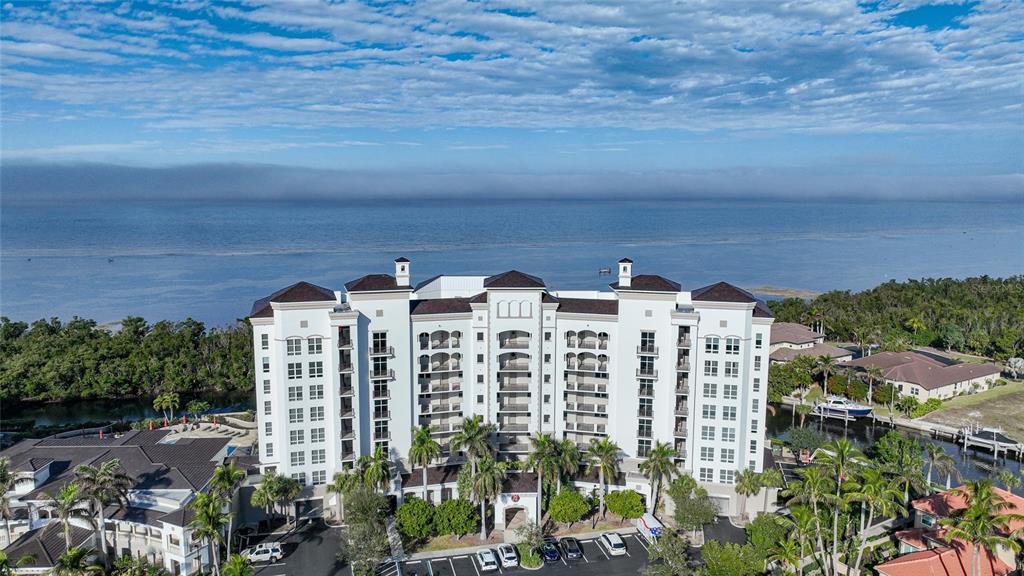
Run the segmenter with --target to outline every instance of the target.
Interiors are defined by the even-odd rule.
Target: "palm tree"
[[[372,456],[361,456],[357,462],[357,468],[361,471],[365,484],[373,490],[379,490],[386,494],[391,485],[392,474],[391,463],[382,445],[377,444]]]
[[[855,491],[857,484],[855,478],[856,471],[861,468],[865,460],[863,453],[844,438],[824,447],[819,462],[833,474],[835,491],[833,496],[832,555],[833,559],[839,559],[839,543],[838,530],[840,510],[846,506],[843,497],[843,491]]]
[[[214,491],[223,498],[230,504],[233,500],[236,492],[246,477],[246,473],[235,466],[234,462],[217,466],[211,483]],[[227,532],[227,555],[231,556],[231,537],[233,530],[233,524],[234,514],[229,513]]]
[[[36,558],[31,554],[27,554],[22,556],[16,561],[12,563],[6,553],[0,550],[0,576],[15,576],[17,569],[26,567],[34,562]]]
[[[883,381],[884,377],[883,371],[879,366],[871,365],[864,368],[864,376],[868,383],[869,388],[868,397],[869,404],[874,404],[873,395],[873,390],[875,382],[879,382]]]
[[[770,489],[783,487],[783,477],[781,472],[776,468],[770,468],[763,471],[760,475],[760,484],[765,488],[764,499],[764,509],[765,513],[768,513],[768,495]]]
[[[222,576],[253,576],[254,570],[248,558],[243,557],[237,554],[232,554],[225,563],[221,572]]]
[[[790,535],[795,537],[798,541],[799,545],[799,551],[801,558],[807,553],[809,540],[817,533],[817,528],[816,519],[809,507],[801,505],[791,507],[790,514],[791,517],[779,517],[781,522],[790,528]],[[798,574],[802,574],[802,566],[798,561],[796,568]],[[820,563],[818,556],[813,554],[815,561]]]
[[[619,471],[619,464],[621,459],[619,445],[607,438],[595,439],[590,440],[590,445],[585,455],[588,468],[588,472],[596,468],[598,472],[600,491],[599,515],[603,518],[605,514],[605,498],[607,491],[606,479],[609,477],[616,478]],[[596,526],[597,519],[595,515],[594,525]]]
[[[100,563],[105,566],[109,565],[107,551],[105,513],[105,507],[115,503],[119,508],[128,504],[128,493],[134,485],[134,480],[124,472],[119,459],[114,458],[96,467],[89,465],[79,465],[74,470],[76,481],[84,494],[88,498],[96,516],[96,533],[98,540],[98,548]]]
[[[169,392],[158,395],[154,400],[153,405],[154,410],[162,411],[166,420],[173,421],[174,419],[174,412],[180,404],[180,398],[178,394],[174,392]]]
[[[879,469],[872,467],[865,467],[860,474],[859,487],[853,495],[853,499],[861,503],[861,521],[857,556],[855,561],[852,565],[852,572],[858,575],[860,566],[867,543],[866,532],[871,526],[876,514],[888,517],[898,514],[906,514],[907,510],[902,505],[902,495],[898,487],[897,482],[889,478]],[[867,515],[865,520],[865,510]]]
[[[813,532],[816,537],[816,551],[825,551],[822,535],[820,509],[822,504],[832,497],[833,481],[822,466],[811,466],[797,470],[799,478],[790,482],[783,494],[790,499],[786,502],[791,508],[793,504],[801,503],[810,505],[814,526]],[[815,558],[821,567],[822,573],[826,576],[831,573],[831,562],[824,562],[815,552]]]
[[[501,493],[503,484],[507,474],[504,465],[497,463],[490,457],[485,457],[478,462],[477,471],[472,477],[471,495],[473,499],[479,503],[481,508],[481,541],[486,540],[486,500],[495,498]]]
[[[273,473],[264,474],[263,480],[252,493],[250,497],[250,502],[251,506],[264,509],[268,517],[271,517],[271,510],[276,504],[277,499],[275,493],[274,485],[279,476]]]
[[[13,516],[13,514],[7,494],[13,487],[14,481],[14,476],[10,470],[10,462],[8,458],[0,458],[0,515],[3,519],[5,528],[7,546],[12,542],[12,535],[9,523]]]
[[[476,416],[463,420],[459,429],[450,440],[450,447],[454,450],[459,450],[465,452],[471,464],[472,476],[476,475],[478,461],[484,457],[493,456],[494,448],[490,441],[491,434],[496,430],[493,424],[482,424],[482,416]]]
[[[776,562],[787,568],[791,568],[792,572],[796,573],[802,571],[799,565],[803,555],[803,547],[797,536],[792,533],[785,539],[780,541],[776,546],[773,553],[768,558],[769,561]]]
[[[230,515],[224,512],[225,500],[221,495],[211,492],[201,492],[195,496],[190,505],[194,515],[188,526],[193,530],[193,536],[204,541],[210,550],[213,572],[215,576],[219,575],[219,545],[223,538],[223,531],[229,520]]]
[[[1021,487],[1022,483],[1021,478],[1010,470],[1005,468],[999,470],[995,476],[996,481],[1004,487],[1008,491]]]
[[[536,517],[539,525],[542,516],[543,490],[543,478],[545,471],[553,475],[558,475],[558,463],[557,444],[550,435],[538,432],[530,439],[531,445],[531,451],[524,466],[537,474],[537,504]]]
[[[963,487],[955,489],[951,493],[965,498],[967,507],[954,517],[941,519],[940,523],[947,529],[945,537],[948,542],[959,539],[970,545],[972,550],[971,569],[971,576],[981,576],[981,551],[985,549],[995,553],[1000,545],[1019,553],[1021,542],[1009,534],[1009,522],[1024,520],[1024,515],[1005,512],[1013,506],[993,490],[993,485],[990,479],[967,481]]]
[[[564,439],[556,445],[557,461],[558,467],[560,472],[557,476],[557,484],[556,493],[561,492],[562,478],[564,476],[571,478],[579,471],[582,458],[579,448],[574,440]]]
[[[815,359],[814,373],[822,376],[823,379],[822,388],[823,393],[828,394],[828,380],[830,375],[834,374],[837,366],[835,360],[830,356],[826,355],[822,355]]]
[[[87,560],[92,551],[89,549],[78,547],[70,547],[58,558],[50,572],[50,576],[99,576],[103,574],[104,569],[101,565],[95,564],[89,564]]]
[[[344,499],[352,488],[362,483],[362,479],[354,472],[347,470],[335,473],[331,483],[326,486],[327,492],[337,494],[339,511],[339,519],[344,522]]]
[[[168,576],[167,572],[161,565],[152,564],[144,557],[133,557],[129,555],[125,555],[116,559],[110,572],[111,576]]]
[[[809,405],[801,403],[802,404],[797,405],[795,411],[800,417],[800,426],[802,429],[805,425],[806,417],[812,412],[813,408]]]
[[[678,455],[668,443],[657,441],[645,460],[639,464],[639,469],[649,480],[652,490],[652,504],[650,510],[653,514],[656,508],[663,481],[671,481],[673,476],[679,473],[673,461]]]
[[[280,477],[274,490],[274,494],[277,498],[277,503],[281,506],[285,508],[286,522],[291,522],[291,517],[295,511],[294,501],[302,491],[302,485],[297,479],[289,477]]]
[[[428,425],[413,429],[413,436],[408,455],[409,459],[412,464],[421,466],[422,472],[422,480],[423,500],[427,501],[427,466],[441,454],[441,446],[431,435],[431,429]]]
[[[186,405],[186,409],[192,416],[194,420],[198,420],[201,414],[211,409],[210,403],[197,399],[191,401]]]
[[[72,547],[70,529],[72,519],[78,518],[92,522],[91,515],[88,510],[88,496],[76,482],[71,482],[62,487],[54,499],[43,495],[45,501],[42,506],[56,514],[63,526],[66,548],[64,549],[69,551]]]
[[[761,486],[759,475],[752,469],[747,468],[740,471],[735,480],[734,490],[742,497],[740,505],[741,517],[744,519],[748,518],[746,507],[747,498],[754,495],[760,490]]]
[[[933,491],[932,482],[932,476],[933,468],[938,469],[948,469],[951,465],[955,466],[955,460],[945,452],[942,446],[938,444],[930,443],[925,445],[925,458],[927,462],[927,468],[926,483],[929,494]]]

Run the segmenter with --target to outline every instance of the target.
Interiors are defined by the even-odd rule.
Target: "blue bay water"
[[[634,273],[659,273],[692,288],[723,279],[751,289],[769,286],[817,291],[867,288],[888,280],[927,277],[1005,276],[1024,273],[1024,203],[946,203],[865,201],[779,201],[567,200],[535,201],[396,200],[383,202],[66,204],[62,205],[3,205],[0,222],[0,314],[17,319],[82,316],[106,322],[137,314],[152,320],[194,318],[220,325],[246,315],[253,300],[300,279],[335,289],[364,273],[392,271],[395,256],[410,257],[415,282],[439,273],[488,274],[514,268],[541,276],[554,289],[603,289],[610,280],[596,273],[625,255],[635,260]]]

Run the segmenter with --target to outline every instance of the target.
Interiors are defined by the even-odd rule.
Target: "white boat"
[[[815,412],[828,414],[843,415],[854,417],[861,417],[866,416],[871,413],[872,407],[856,403],[846,398],[837,396],[828,396],[824,401],[818,404],[814,408]]]

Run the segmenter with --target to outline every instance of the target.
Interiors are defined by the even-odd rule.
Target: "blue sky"
[[[211,164],[241,167],[258,164],[315,168],[344,176],[359,173],[358,186],[395,192],[425,179],[442,187],[463,176],[466,187],[541,186],[579,190],[604,182],[674,191],[759,193],[799,188],[809,194],[872,192],[946,197],[1021,196],[1024,149],[1024,3],[1017,1],[952,2],[811,0],[804,2],[745,1],[668,3],[639,0],[619,3],[441,2],[181,2],[173,6],[123,2],[70,3],[12,2],[2,3],[2,161],[7,169],[44,164],[107,164],[146,169]]]

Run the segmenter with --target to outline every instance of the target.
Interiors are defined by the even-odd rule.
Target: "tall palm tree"
[[[809,549],[809,542],[817,533],[817,526],[816,519],[809,507],[802,505],[798,505],[791,508],[789,517],[781,516],[779,521],[790,529],[789,534],[798,540],[801,559],[806,555]],[[802,565],[798,562],[796,569],[798,575],[802,573]],[[816,553],[812,556],[821,566],[821,562]]]
[[[422,474],[422,497],[425,502],[427,499],[427,466],[441,455],[441,446],[431,435],[431,429],[428,425],[413,429],[413,436],[408,455],[409,459],[412,464],[421,466]]]
[[[164,417],[170,421],[174,421],[174,412],[180,404],[180,398],[178,394],[174,392],[169,392],[158,395],[154,400],[153,405],[154,410],[161,411],[164,415]]]
[[[677,456],[675,450],[667,443],[656,441],[645,460],[639,464],[639,469],[649,480],[652,490],[652,500],[650,512],[655,512],[663,482],[672,480],[673,476],[679,473],[673,461]]]
[[[760,473],[760,482],[763,487],[766,488],[764,495],[764,509],[765,513],[768,513],[768,494],[772,488],[781,488],[784,486],[782,473],[776,468],[769,468]]]
[[[337,472],[333,477],[332,482],[326,486],[327,492],[337,494],[339,519],[344,522],[344,499],[353,488],[362,483],[360,476],[352,471],[345,471]]]
[[[76,482],[89,500],[96,518],[96,534],[98,541],[98,553],[101,564],[108,566],[108,549],[106,538],[105,507],[115,503],[119,508],[128,506],[128,493],[134,485],[134,479],[125,473],[119,460],[115,458],[105,462],[97,467],[89,465],[79,465],[74,470]]]
[[[277,498],[278,504],[285,508],[286,522],[291,522],[291,515],[296,512],[294,504],[295,499],[298,497],[302,490],[302,486],[297,479],[289,477],[281,477],[274,488],[274,494]]]
[[[530,439],[531,445],[531,452],[525,463],[525,468],[537,474],[537,520],[539,525],[543,512],[543,481],[546,474],[549,478],[559,476],[559,465],[558,442],[553,439],[551,435],[538,432]]]
[[[379,490],[383,493],[386,494],[391,485],[392,473],[391,462],[382,446],[379,443],[375,448],[374,452],[372,456],[361,456],[357,462],[357,468],[361,471],[365,484],[373,490]]]
[[[14,481],[14,476],[10,469],[10,462],[8,458],[0,458],[0,515],[3,519],[5,528],[7,546],[12,542],[12,534],[9,523],[13,516],[13,514],[7,494],[13,487]]]
[[[995,553],[1001,545],[1015,552],[1019,552],[1021,548],[1020,541],[1009,533],[1010,522],[1024,520],[1024,515],[1006,512],[1012,505],[994,491],[991,478],[973,481],[967,481],[963,487],[955,489],[951,493],[965,498],[967,507],[958,514],[950,518],[941,519],[940,522],[946,529],[945,539],[950,542],[957,539],[962,540],[971,546],[971,576],[980,576],[982,549]]]
[[[582,458],[579,448],[574,440],[564,439],[556,445],[558,469],[556,494],[561,491],[562,480],[563,476],[571,478],[579,471]]]
[[[229,509],[236,492],[246,477],[245,471],[240,469],[235,466],[234,461],[227,464],[222,464],[216,467],[212,481],[213,491],[228,502]],[[227,551],[227,555],[231,556],[231,537],[233,530],[233,524],[234,514],[229,513],[226,543]]]
[[[232,554],[225,563],[221,572],[222,576],[253,576],[254,570],[248,558],[243,557],[238,554]]]
[[[929,443],[924,446],[925,450],[925,457],[927,464],[927,468],[926,483],[929,494],[934,491],[932,484],[932,475],[933,469],[948,469],[950,463],[955,464],[954,459],[946,453],[941,445],[933,443]]]
[[[787,568],[791,568],[791,573],[797,573],[801,571],[800,562],[803,556],[803,548],[796,534],[790,533],[788,537],[777,544],[773,552],[768,558],[769,561],[776,562]]]
[[[814,373],[822,376],[823,380],[822,387],[822,392],[826,394],[828,393],[828,382],[829,376],[835,373],[837,366],[835,361],[831,356],[825,355],[821,355],[815,359]]]
[[[825,446],[818,461],[832,473],[835,491],[832,500],[832,510],[833,514],[832,527],[833,536],[832,547],[832,559],[839,559],[839,537],[838,532],[840,512],[844,507],[843,491],[852,492],[857,488],[856,473],[864,464],[865,458],[862,452],[846,439],[844,438]]]
[[[491,457],[485,457],[478,462],[477,471],[472,478],[471,497],[481,505],[481,541],[486,540],[486,500],[495,498],[501,493],[503,484],[507,474],[505,466],[495,462]]]
[[[476,475],[478,460],[493,455],[494,449],[490,439],[495,429],[494,424],[482,424],[482,416],[478,415],[463,420],[459,429],[450,439],[451,449],[465,452],[471,464],[472,476]]]
[[[86,548],[76,547],[70,547],[58,559],[49,573],[52,576],[102,576],[104,569],[101,565],[88,563],[88,558],[91,554],[91,550]]]
[[[596,468],[598,472],[600,491],[599,516],[603,518],[605,514],[605,498],[607,491],[607,477],[617,478],[621,458],[619,445],[607,438],[594,439],[590,440],[590,445],[585,455],[589,472]],[[596,527],[597,516],[594,521]]]
[[[747,497],[755,495],[760,490],[761,485],[759,476],[753,469],[747,468],[740,471],[735,478],[735,484],[734,488],[738,495],[742,496],[740,507],[741,517],[745,519],[749,517],[746,508]]]
[[[792,504],[806,504],[810,506],[815,527],[813,532],[816,538],[816,546],[815,550],[824,552],[825,548],[822,535],[821,518],[820,512],[821,506],[831,498],[834,484],[830,475],[823,467],[817,465],[804,468],[798,470],[798,478],[790,482],[787,488],[783,493],[788,499],[787,504],[792,508]],[[818,562],[823,574],[827,576],[831,573],[831,562],[826,562],[815,553],[815,558]]]
[[[908,513],[902,505],[902,495],[895,480],[888,478],[880,469],[872,467],[865,467],[860,473],[860,479],[856,492],[852,495],[853,499],[861,503],[861,519],[857,557],[851,567],[854,574],[859,574],[859,569],[868,540],[866,533],[871,526],[876,515],[888,517]]]
[[[219,575],[220,565],[219,557],[220,553],[219,545],[223,540],[223,531],[229,520],[230,515],[224,512],[225,500],[221,495],[213,492],[201,492],[195,496],[190,505],[194,515],[188,526],[192,529],[194,537],[199,538],[207,544],[211,557],[213,572],[215,576]]]
[[[864,368],[864,376],[868,383],[869,388],[868,397],[869,404],[874,404],[873,393],[874,383],[883,381],[884,377],[882,369],[879,366],[871,365]]]
[[[41,506],[56,514],[63,527],[66,546],[65,550],[70,550],[72,546],[70,531],[72,519],[82,519],[92,524],[92,517],[88,510],[89,498],[80,485],[75,482],[70,482],[61,488],[56,497],[52,498],[44,495],[44,502]]]
[[[1020,477],[1009,469],[1003,468],[995,474],[995,480],[1005,488],[1008,491],[1021,487],[1022,481]]]
[[[278,476],[272,472],[263,476],[263,480],[252,493],[250,497],[250,505],[257,508],[262,508],[266,513],[271,518],[272,510],[276,504],[277,498],[276,498],[274,485]]]

